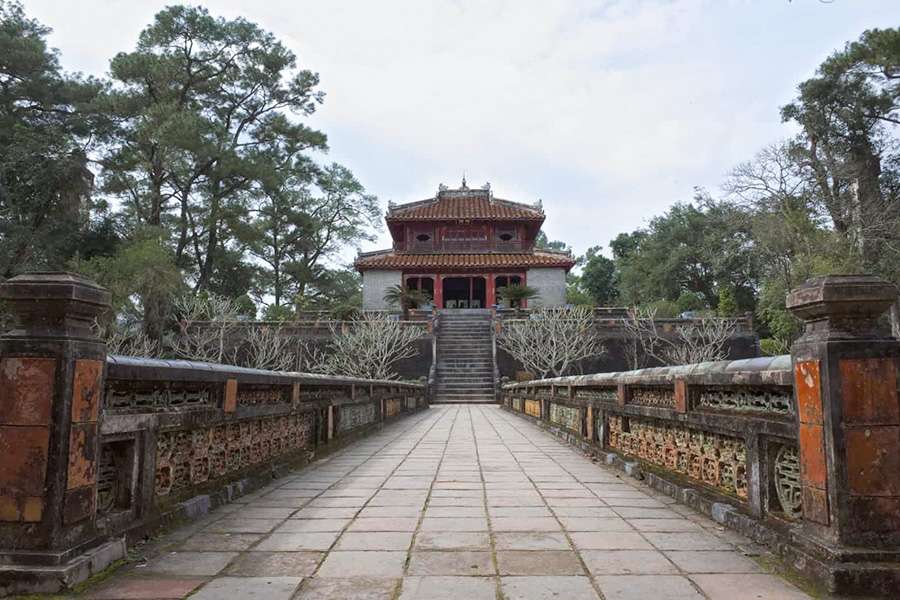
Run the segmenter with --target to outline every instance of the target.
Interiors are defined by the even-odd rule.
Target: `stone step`
[[[436,404],[446,403],[455,404],[465,404],[470,403],[474,404],[495,403],[495,399],[493,395],[475,396],[468,397],[464,396],[436,395],[433,401]]]

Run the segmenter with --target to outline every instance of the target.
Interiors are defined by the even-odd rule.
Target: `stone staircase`
[[[495,403],[495,368],[493,351],[491,311],[484,309],[446,309],[439,312],[436,334],[436,358],[435,385],[433,403]]]

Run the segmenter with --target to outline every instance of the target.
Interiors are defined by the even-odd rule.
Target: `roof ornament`
[[[388,201],[387,205],[389,210],[393,210],[397,205],[396,204],[393,200],[388,200]]]
[[[490,182],[486,182],[481,188],[482,190],[489,191],[491,190],[491,187]]]
[[[536,203],[533,205],[537,208],[541,210],[543,210],[543,208],[542,199],[538,199]]]
[[[466,190],[468,189],[466,180],[465,171],[463,173],[462,179],[461,190]]]
[[[449,188],[448,186],[442,183],[440,183],[438,189],[439,194],[441,192],[447,191]]]

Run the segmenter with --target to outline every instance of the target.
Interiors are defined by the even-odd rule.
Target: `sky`
[[[780,122],[779,108],[794,97],[797,83],[813,75],[820,61],[868,28],[900,26],[900,0],[401,0],[209,0],[203,3],[213,14],[230,18],[241,16],[271,31],[298,55],[299,66],[319,73],[326,101],[306,123],[328,134],[330,151],[319,160],[340,162],[350,168],[383,206],[433,197],[440,183],[457,187],[464,173],[471,188],[489,181],[496,197],[531,203],[541,199],[547,216],[544,228],[550,238],[566,241],[579,253],[641,226],[676,202],[690,202],[697,185],[717,195],[727,172],[766,145],[792,135],[791,127]],[[141,30],[166,3],[153,0],[23,0],[28,13],[53,29],[50,39],[66,69],[102,76],[115,53],[132,49]],[[363,244],[363,251],[390,245],[383,229],[375,242]]]

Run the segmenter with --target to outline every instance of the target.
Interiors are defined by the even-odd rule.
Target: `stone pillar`
[[[820,277],[809,281],[789,294],[786,306],[805,323],[805,332],[792,348],[798,421],[804,531],[829,545],[898,549],[900,545],[900,404],[898,400],[898,371],[900,367],[900,343],[882,330],[878,321],[897,296],[897,289],[892,284],[872,276],[851,275]]]
[[[99,443],[98,423],[106,361],[106,345],[91,332],[94,319],[110,307],[110,293],[90,281],[68,272],[19,274],[0,285],[0,299],[11,309],[16,323],[13,330],[0,337],[0,460],[0,547],[6,559],[21,563],[36,559],[55,565],[67,559],[66,550],[93,539]],[[35,553],[45,553],[41,559],[35,558]]]

